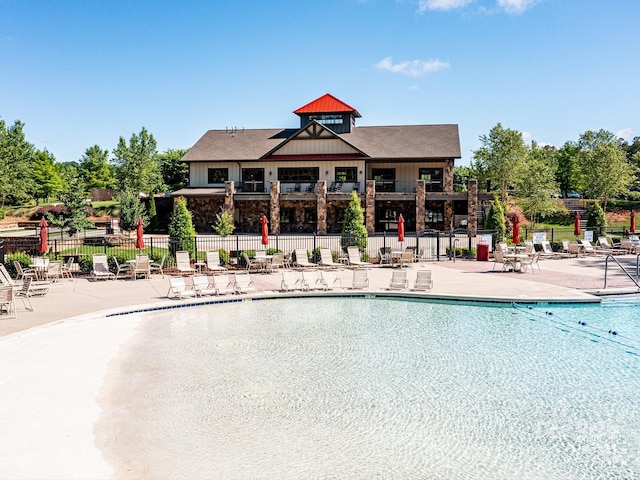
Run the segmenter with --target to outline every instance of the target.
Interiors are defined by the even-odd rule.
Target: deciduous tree
[[[547,215],[558,210],[558,203],[553,199],[553,195],[558,189],[554,176],[554,160],[555,149],[551,147],[539,147],[536,143],[532,142],[527,159],[522,168],[522,173],[518,179],[517,190],[519,198],[518,202],[526,216],[535,224],[541,216]]]
[[[117,148],[113,150],[115,164],[117,165],[116,174],[121,191],[132,191],[138,193],[146,193],[165,190],[157,157],[157,144],[155,138],[143,127],[140,133],[131,135],[128,145],[124,137],[120,137]]]
[[[116,180],[113,174],[112,167],[109,162],[109,154],[108,150],[102,150],[97,144],[86,149],[84,155],[80,158],[79,173],[87,189],[99,189],[112,188],[116,185]]]
[[[31,189],[32,181],[30,173],[33,157],[35,150],[33,145],[26,140],[24,132],[24,124],[17,120],[12,126],[8,127],[4,121],[0,119],[0,198],[3,208],[8,198],[21,199],[28,197]]]

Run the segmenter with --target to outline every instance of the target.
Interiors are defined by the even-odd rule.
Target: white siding
[[[288,143],[273,153],[279,155],[296,155],[319,154],[341,154],[358,153],[353,148],[343,141],[339,139],[321,139],[317,140],[294,140]]]

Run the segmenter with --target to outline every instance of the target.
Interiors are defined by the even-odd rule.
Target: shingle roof
[[[393,159],[424,158],[428,159],[461,158],[458,126],[454,124],[437,125],[386,126],[354,127],[351,132],[337,135],[372,158]],[[298,129],[252,129],[231,133],[225,130],[211,130],[205,133],[181,160],[186,161],[226,161],[255,160],[260,158],[298,131]]]

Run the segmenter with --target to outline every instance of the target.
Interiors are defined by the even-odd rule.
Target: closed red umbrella
[[[574,236],[578,237],[581,233],[580,226],[580,217],[579,212],[576,211],[574,215]]]
[[[404,242],[405,238],[404,237],[404,219],[402,215],[401,213],[398,219],[398,240],[400,243]]]
[[[263,215],[261,220],[262,228],[262,237],[261,241],[262,245],[268,245],[269,241],[268,236],[268,221],[265,215]]]
[[[519,244],[520,242],[520,222],[519,215],[515,214],[513,218],[513,243],[515,244]]]
[[[136,248],[139,249],[143,249],[145,245],[144,244],[143,236],[144,232],[143,227],[143,222],[141,218],[139,217],[137,221],[136,228]]]
[[[635,214],[634,210],[631,210],[630,217],[630,227],[629,232],[631,233],[635,233]]]
[[[39,224],[40,230],[40,234],[39,253],[43,254],[47,253],[49,249],[48,244],[48,224],[45,218],[42,217]]]

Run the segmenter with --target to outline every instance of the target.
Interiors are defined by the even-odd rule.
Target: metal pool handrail
[[[621,269],[636,286],[640,291],[640,286],[637,281],[633,277],[624,267],[612,254],[608,254],[605,260],[604,288],[607,289],[607,283],[608,263],[609,259],[613,260]],[[636,279],[638,275],[638,271],[640,264],[639,265],[640,258],[640,254],[638,254],[636,258]]]

